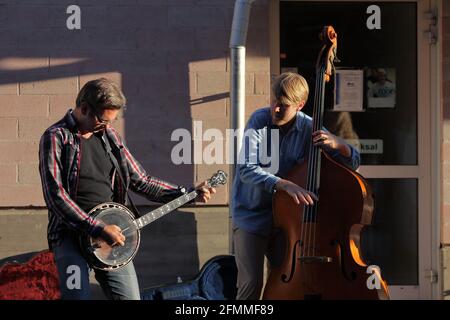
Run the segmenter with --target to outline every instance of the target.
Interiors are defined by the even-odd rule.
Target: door
[[[310,98],[304,110],[306,114],[311,114],[314,97],[315,60],[321,45],[318,35],[324,25],[333,25],[338,35],[338,56],[341,61],[337,65],[340,75],[327,85],[325,123],[327,128],[359,148],[361,152],[361,165],[358,171],[367,178],[373,189],[375,201],[375,218],[373,224],[363,236],[364,254],[368,262],[379,266],[383,277],[388,283],[393,299],[427,299],[436,298],[437,286],[434,282],[433,264],[438,248],[432,243],[433,235],[432,191],[431,149],[432,143],[430,83],[430,42],[423,32],[428,24],[423,15],[429,10],[430,0],[419,1],[377,1],[375,7],[368,8],[375,2],[369,1],[279,1],[279,22],[272,16],[274,25],[279,27],[279,32],[271,37],[272,47],[279,48],[271,51],[272,59],[277,59],[272,68],[272,73],[287,71],[297,72],[305,76],[310,86]],[[346,92],[338,90],[350,73],[357,89],[350,89]],[[345,98],[343,103],[337,102],[337,96]]]

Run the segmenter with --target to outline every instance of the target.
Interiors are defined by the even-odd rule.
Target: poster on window
[[[365,73],[367,93],[367,108],[394,108],[396,104],[396,72],[394,68],[367,68]]]
[[[355,70],[337,69],[335,73],[334,100],[334,104],[333,111],[344,111],[359,112],[363,111],[363,81],[364,79],[363,70]]]

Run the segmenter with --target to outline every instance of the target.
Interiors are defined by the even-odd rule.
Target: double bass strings
[[[309,225],[308,225],[310,217],[310,207],[307,205],[303,205],[304,208],[303,213],[303,219],[301,229],[302,249],[301,256],[309,256],[309,245],[310,247],[309,241],[307,241],[309,233]],[[308,166],[307,183],[306,187],[308,191],[311,191],[312,187],[311,183],[314,178],[313,172],[315,160],[314,162],[314,146],[311,139],[308,161]],[[315,94],[314,104],[315,103],[313,111],[313,127],[312,131],[314,131],[316,115],[315,115],[317,108],[317,100],[318,92],[316,89]],[[316,88],[319,83],[316,77]]]
[[[324,102],[325,96],[325,75],[326,69],[323,65],[319,76],[320,94],[320,102],[319,107],[316,112],[316,117],[317,121],[315,130],[319,130],[322,129],[323,125]],[[315,169],[315,179],[313,184],[314,188],[313,191],[319,198],[319,194],[321,171],[321,151],[319,147],[315,147],[315,152],[314,152],[316,160],[315,163],[316,168]],[[316,238],[316,233],[318,217],[318,210],[319,204],[318,202],[312,206],[312,214],[314,218],[313,231],[313,251],[312,255],[315,256]]]
[[[303,246],[301,256],[315,256],[316,228],[316,224],[318,212],[318,204],[314,204],[311,206],[304,205],[303,220],[301,228],[301,239]],[[321,158],[320,148],[315,146],[311,142],[309,156],[307,182],[307,190],[314,193],[318,196],[320,176]],[[315,102],[313,113],[313,132],[321,129],[322,127],[323,110],[324,102],[325,81],[324,77],[325,69],[323,66],[316,79]],[[306,227],[303,226],[307,223]]]
[[[311,230],[315,212],[316,205],[309,206],[304,204],[303,217],[303,221],[301,227],[301,240],[302,246],[301,257],[311,255],[311,245],[314,245],[315,241],[315,228]],[[315,187],[319,173],[317,169],[320,154],[318,148],[313,145],[311,140],[308,161],[307,190],[316,193]],[[320,72],[316,80],[316,85],[313,115],[313,125],[312,132],[317,131],[320,127],[320,106],[321,102],[319,98],[323,90],[323,77]],[[314,256],[315,250],[313,246],[312,253]],[[313,233],[313,241],[311,244],[311,236]]]
[[[308,244],[309,245],[306,241],[308,232],[306,224],[308,220],[309,216],[309,206],[304,204],[303,205],[303,214],[301,224],[301,230],[300,234],[301,244],[300,248],[301,252],[300,253],[300,257],[303,257],[307,255],[306,252]],[[311,182],[312,178],[311,173],[311,167],[314,163],[313,159],[314,157],[313,152],[314,154],[314,147],[311,138],[311,142],[309,150],[308,160],[307,183],[306,187],[308,191],[311,189]],[[314,104],[313,115],[313,119],[315,118],[316,106]],[[317,98],[317,89],[315,92],[315,98],[314,100],[316,105]],[[313,131],[315,124],[313,121]],[[318,83],[316,78],[316,87]]]

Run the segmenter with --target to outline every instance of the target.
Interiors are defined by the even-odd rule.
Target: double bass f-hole
[[[294,274],[296,266],[297,260],[297,253],[300,248],[301,251],[302,243],[301,245],[301,240],[299,240],[295,242],[292,252],[292,261],[289,275],[283,274],[282,273],[281,280],[285,283],[286,283],[290,282]]]
[[[333,240],[330,244],[331,246],[335,246],[336,248],[339,266],[344,277],[349,281],[354,281],[356,278],[356,274],[353,272],[349,273],[346,269],[346,266],[344,258],[344,254],[343,250],[344,246],[337,240]]]

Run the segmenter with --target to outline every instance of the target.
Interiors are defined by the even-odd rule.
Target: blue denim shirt
[[[283,136],[279,130],[279,152],[278,171],[270,173],[267,169],[270,165],[266,163],[268,159],[263,159],[255,154],[261,152],[260,148],[267,148],[266,153],[270,155],[271,148],[270,143],[265,143],[264,140],[270,142],[274,131],[269,129],[278,129],[271,121],[270,106],[255,111],[251,116],[246,126],[245,130],[251,134],[245,134],[242,146],[242,150],[247,152],[241,154],[242,159],[236,166],[236,173],[234,178],[231,201],[232,219],[235,226],[248,232],[265,235],[269,235],[272,227],[272,195],[275,184],[283,177],[297,164],[307,159],[312,139],[312,118],[301,112],[297,112],[296,122],[287,133]],[[343,156],[336,150],[328,153],[331,157],[340,163],[354,170],[358,168],[360,161],[360,156],[358,151],[350,145],[352,155],[348,158]]]

